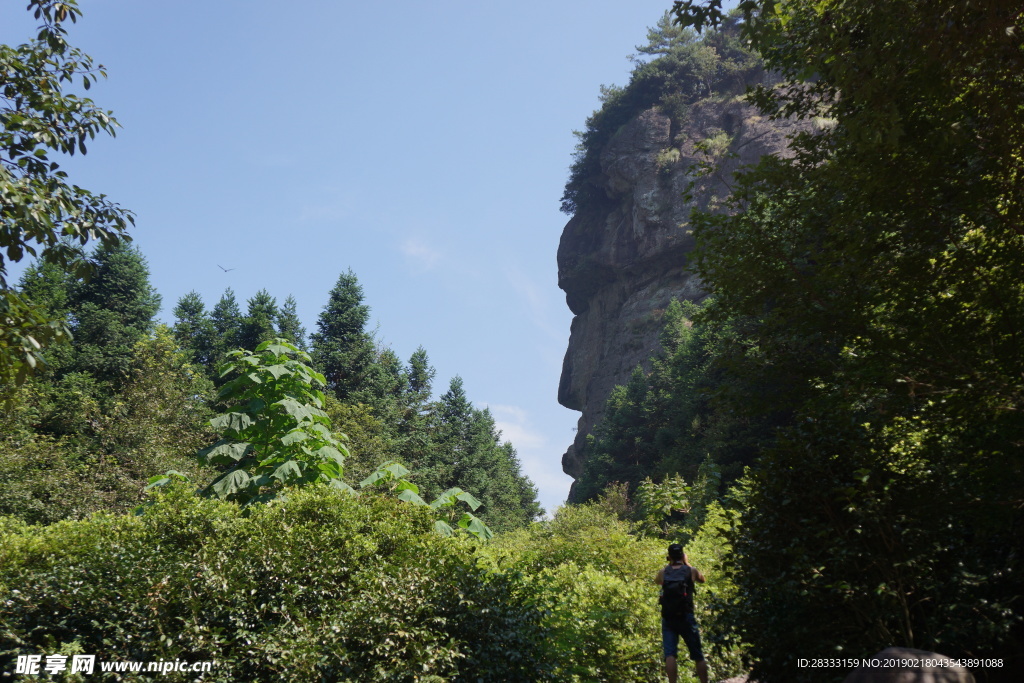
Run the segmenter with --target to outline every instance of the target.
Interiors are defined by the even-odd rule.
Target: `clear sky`
[[[598,105],[599,85],[627,82],[632,53],[672,0],[451,0],[371,2],[320,0],[294,3],[266,0],[79,0],[84,17],[70,28],[70,41],[107,67],[108,77],[87,94],[113,113],[123,128],[115,139],[93,140],[87,156],[65,161],[73,183],[107,196],[138,215],[133,237],[148,261],[153,283],[163,297],[162,321],[170,323],[177,299],[195,289],[211,309],[229,285],[242,305],[262,287],[282,301],[292,293],[306,329],[311,331],[339,274],[351,267],[362,284],[379,340],[406,360],[422,344],[436,369],[435,394],[443,393],[454,374],[463,377],[468,397],[479,407],[489,407],[550,512],[565,499],[572,480],[561,472],[560,456],[572,440],[578,413],[559,406],[555,397],[572,317],[557,286],[556,248],[565,221],[558,207],[576,139],[572,134]],[[0,43],[21,44],[34,35],[35,23],[22,0],[1,0]]]

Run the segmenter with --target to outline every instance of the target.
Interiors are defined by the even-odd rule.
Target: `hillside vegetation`
[[[730,89],[763,69],[750,46],[782,80],[750,94],[764,113],[830,121],[793,141],[791,158],[768,157],[739,177],[726,212],[693,217],[700,250],[693,266],[714,294],[706,306],[672,305],[656,360],[615,393],[589,444],[591,466],[577,485],[591,500],[541,519],[535,490],[486,410],[475,409],[458,377],[436,398],[430,361],[422,348],[404,362],[366,331],[369,310],[355,274],[340,273],[311,335],[301,328],[294,302],[260,290],[242,305],[229,289],[209,311],[197,292],[177,301],[172,328],[154,323],[161,298],[149,283],[145,259],[126,239],[130,215],[87,193],[68,195],[46,156],[106,130],[101,110],[67,108],[60,79],[10,77],[69,57],[72,74],[90,63],[63,40],[76,3],[30,0],[43,25],[39,41],[3,50],[2,243],[8,259],[39,256],[16,286],[1,278],[3,410],[0,420],[0,671],[14,672],[19,657],[88,654],[103,662],[216,661],[203,680],[446,681],[650,681],[662,674],[654,576],[669,541],[682,541],[709,581],[695,596],[706,653],[716,679],[751,672],[761,681],[841,680],[846,671],[801,668],[799,658],[865,657],[893,644],[989,663],[970,667],[979,681],[1010,681],[1024,665],[1024,518],[1024,344],[1024,12],[1012,2],[742,1],[735,16],[685,1],[653,30],[628,86],[610,89],[586,127],[563,201],[568,212],[602,201],[586,183],[604,142],[638,110],[655,105],[683,117],[690,98]],[[35,192],[32,206],[8,200],[27,183]],[[83,139],[58,135],[79,114]],[[139,680],[192,680],[175,672],[134,676]],[[59,680],[88,680],[65,670]]]
[[[1024,160],[1024,15],[1015,3],[908,2],[741,3],[737,15],[724,17],[713,3],[676,2],[675,15],[682,25],[705,29],[735,25],[782,83],[756,87],[749,97],[764,114],[830,122],[792,139],[790,158],[771,154],[739,176],[725,212],[693,216],[698,246],[693,267],[713,296],[704,306],[676,305],[667,314],[661,350],[648,373],[639,368],[609,399],[605,418],[588,440],[588,469],[576,486],[591,500],[615,480],[627,497],[644,499],[644,481],[673,489],[678,519],[700,516],[703,508],[694,494],[711,482],[735,518],[726,565],[737,586],[723,616],[743,642],[755,675],[765,680],[825,680],[798,669],[797,658],[870,654],[893,644],[991,662],[972,668],[978,680],[1010,680],[1024,664],[1024,584],[1021,580],[1024,462],[1022,315],[1024,308]]]

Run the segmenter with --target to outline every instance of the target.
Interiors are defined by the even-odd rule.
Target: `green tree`
[[[239,348],[242,320],[242,315],[233,290],[229,287],[225,291],[212,310],[211,315],[215,333],[214,354],[215,363],[221,362],[227,352],[234,349]]]
[[[219,399],[228,404],[228,411],[212,419],[209,425],[224,436],[214,445],[199,452],[198,457],[203,464],[229,467],[204,489],[208,494],[246,504],[276,499],[285,487],[321,482],[342,488],[350,488],[341,480],[347,448],[331,433],[329,417],[323,409],[325,397],[315,386],[324,384],[323,376],[309,368],[310,356],[285,340],[279,339],[261,343],[252,354],[241,349],[231,353],[220,374],[233,377],[220,388]],[[153,483],[168,482],[166,475]]]
[[[110,246],[102,243],[92,256],[94,274],[90,279],[74,288],[70,310],[72,319],[71,328],[75,338],[73,360],[70,369],[88,374],[111,388],[125,377],[137,343],[148,335],[153,328],[154,318],[160,307],[160,297],[149,281],[149,270],[144,258],[138,249],[124,242]]]
[[[432,381],[436,374],[436,370],[430,365],[426,350],[421,345],[411,356],[408,364],[409,390],[414,397],[414,401],[417,405],[421,405],[430,397],[432,389]]]
[[[174,337],[182,350],[187,353],[190,361],[210,372],[216,360],[215,355],[216,332],[214,323],[206,309],[201,296],[194,290],[180,298],[174,310],[175,322],[173,329]]]
[[[247,301],[247,314],[242,318],[237,343],[239,347],[249,349],[255,348],[260,344],[277,336],[276,324],[279,312],[276,300],[266,289],[261,289],[258,293]]]
[[[91,273],[90,263],[81,260],[75,242],[83,245],[96,238],[108,249],[128,238],[125,232],[135,217],[105,197],[71,184],[51,154],[86,154],[86,140],[105,133],[113,136],[118,125],[109,112],[98,108],[93,101],[65,91],[77,80],[87,90],[106,71],[86,54],[66,43],[66,21],[75,22],[81,13],[74,0],[29,0],[28,8],[41,23],[36,40],[16,47],[0,44],[0,251],[0,332],[0,373],[6,379],[23,378],[44,359],[40,348],[68,336],[65,320],[47,315],[46,310],[19,295],[7,282],[7,261],[18,262],[28,253],[81,278]]]
[[[297,302],[293,295],[289,295],[278,313],[277,322],[278,335],[290,341],[303,351],[308,351],[307,332],[298,317],[297,308]]]
[[[195,461],[194,452],[212,441],[213,435],[204,424],[209,415],[206,407],[213,385],[187,360],[165,327],[158,327],[153,335],[137,341],[126,373],[111,400],[97,401],[98,390],[85,373],[69,373],[54,387],[49,371],[36,376],[19,388],[19,400],[10,410],[7,419],[24,414],[22,430],[6,429],[0,436],[0,512],[36,524],[49,524],[64,519],[77,519],[98,511],[121,513],[135,507],[148,478],[155,471],[174,469],[194,477],[207,476]]]
[[[463,380],[456,375],[434,409],[434,421],[423,457],[414,467],[426,497],[434,497],[448,489],[456,487],[474,492],[483,505],[479,513],[489,526],[500,531],[527,525],[543,512],[536,500],[536,489],[526,476],[521,473],[519,461],[511,445],[502,443],[490,411],[473,408],[465,393]]]
[[[312,356],[315,367],[322,371],[327,380],[327,386],[340,399],[344,401],[355,391],[362,388],[366,372],[374,359],[374,342],[365,329],[369,318],[369,307],[363,303],[363,291],[354,273],[350,270],[341,275],[329,295],[328,302],[318,318],[317,329],[311,336]]]
[[[697,218],[698,273],[716,292],[712,321],[745,320],[744,333],[727,346],[722,359],[734,374],[787,387],[773,399],[795,418],[760,458],[746,485],[748,505],[735,544],[738,628],[751,643],[758,676],[800,679],[791,646],[810,656],[832,652],[838,642],[859,653],[898,643],[963,656],[999,657],[1020,667],[1023,585],[1020,577],[1024,424],[1019,419],[1024,393],[1020,331],[1024,322],[1024,185],[1024,126],[1024,13],[1018,4],[998,0],[980,3],[853,0],[786,4],[749,0],[740,3],[743,31],[784,79],[783,87],[759,89],[752,97],[765,114],[828,119],[830,128],[794,139],[789,158],[769,157],[740,180],[731,202],[734,213]],[[678,2],[675,10],[683,22],[698,26],[721,21],[720,3]],[[768,597],[753,583],[773,575],[776,595]]]

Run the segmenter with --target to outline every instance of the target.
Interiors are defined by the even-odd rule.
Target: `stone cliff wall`
[[[736,97],[699,102],[690,108],[684,122],[674,122],[656,107],[642,112],[614,134],[601,153],[602,174],[593,180],[608,199],[599,206],[582,207],[565,226],[558,250],[558,278],[574,316],[557,397],[563,406],[582,412],[575,441],[562,457],[563,471],[577,479],[583,471],[582,444],[604,413],[606,400],[615,385],[625,383],[636,364],[645,364],[657,349],[662,315],[672,298],[700,301],[706,294],[701,282],[687,268],[687,259],[695,244],[688,223],[691,208],[712,209],[729,193],[728,182],[737,167],[754,163],[765,153],[785,151],[788,136],[798,129],[796,125],[767,120]],[[715,158],[722,164],[718,173],[701,179],[691,192],[693,201],[687,204],[682,197],[692,179],[695,164]]]

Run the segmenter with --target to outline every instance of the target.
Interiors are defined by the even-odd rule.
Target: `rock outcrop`
[[[688,222],[692,208],[716,210],[729,192],[732,173],[740,166],[754,163],[765,153],[784,153],[788,135],[811,125],[773,121],[759,115],[753,108],[736,97],[702,101],[690,107],[684,122],[675,122],[656,107],[642,112],[618,130],[601,152],[601,175],[592,180],[608,199],[597,206],[581,207],[564,228],[558,251],[559,287],[565,291],[568,305],[574,314],[557,397],[564,406],[581,412],[576,439],[563,456],[563,471],[577,479],[583,471],[582,443],[603,415],[607,398],[615,385],[625,383],[636,364],[646,364],[657,348],[662,316],[672,298],[698,301],[706,295],[704,286],[688,267],[688,256],[695,245]],[[699,178],[691,188],[697,165],[710,161],[721,164],[715,174]],[[683,200],[689,188],[691,201]]]

